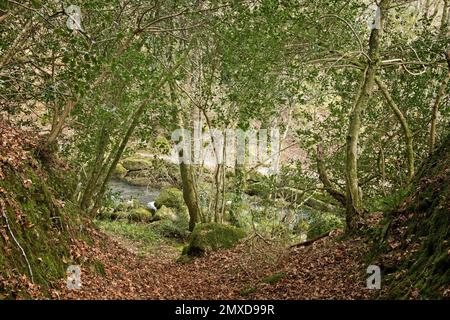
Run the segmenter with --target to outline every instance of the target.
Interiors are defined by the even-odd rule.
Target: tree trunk
[[[369,58],[368,65],[365,71],[361,86],[349,117],[349,124],[347,136],[346,149],[346,213],[347,231],[352,232],[356,230],[357,221],[363,213],[362,199],[359,191],[357,166],[358,158],[358,143],[361,124],[361,116],[362,110],[367,104],[372,94],[375,82],[375,74],[380,62],[379,52],[380,48],[380,43],[382,31],[390,0],[384,0],[380,2],[381,18],[380,29],[372,29],[369,41]]]
[[[317,154],[316,158],[317,162],[317,166],[320,180],[324,186],[325,190],[336,200],[345,207],[346,207],[346,201],[345,194],[338,190],[334,188],[334,187],[330,181],[326,172],[326,170],[323,158],[323,147],[320,143],[317,146]]]
[[[56,115],[55,116],[49,137],[47,139],[45,146],[47,146],[51,145],[56,142],[57,138],[61,132],[64,126],[66,120],[75,106],[76,102],[72,100],[69,100],[66,104],[60,116]],[[55,112],[56,114],[56,109]]]
[[[181,65],[187,57],[188,50],[185,56],[184,56],[169,70],[166,73],[155,87],[153,93],[149,97],[145,99],[131,116],[131,122],[127,130],[125,135],[121,141],[118,146],[112,162],[109,168],[101,186],[99,193],[97,194],[94,206],[90,212],[90,215],[94,215],[99,208],[103,197],[106,191],[108,183],[127,145],[129,140],[140,121],[141,116],[145,111],[149,104],[155,99],[158,94],[158,91],[173,77],[175,72]]]
[[[106,146],[107,135],[107,131],[104,126],[101,130],[99,142],[97,149],[97,154],[89,180],[85,188],[81,202],[80,207],[84,210],[88,209],[90,205],[91,201],[100,177],[102,172]]]
[[[406,146],[406,154],[408,165],[408,183],[412,181],[414,174],[415,169],[414,164],[413,138],[413,136],[406,119],[400,109],[395,102],[389,92],[387,88],[381,80],[377,77],[375,77],[376,82],[378,86],[386,100],[389,106],[392,110],[400,123],[404,134]]]
[[[445,78],[443,79],[438,91],[437,95],[433,104],[431,119],[430,129],[429,146],[429,154],[431,155],[435,149],[436,141],[436,131],[438,116],[438,112],[441,101],[445,94],[446,89],[450,78],[450,51],[446,52],[446,56],[448,67],[448,72]]]
[[[200,215],[200,208],[194,181],[192,169],[192,165],[184,163],[181,159],[183,158],[180,155],[180,172],[181,176],[183,193],[183,197],[189,212],[189,231],[193,231],[196,224]]]

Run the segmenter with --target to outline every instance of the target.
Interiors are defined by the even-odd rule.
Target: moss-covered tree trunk
[[[181,162],[180,165],[180,171],[182,183],[183,194],[183,198],[188,208],[189,216],[189,230],[192,232],[200,216],[200,210],[195,183],[193,175],[192,165]]]
[[[105,125],[101,130],[99,141],[97,149],[97,153],[96,157],[87,185],[86,185],[80,205],[83,210],[88,209],[92,200],[93,195],[95,191],[95,188],[101,175],[103,166],[102,165],[104,161],[107,142],[107,131]]]
[[[375,82],[375,74],[380,62],[380,56],[379,54],[381,37],[384,23],[387,13],[390,0],[384,0],[379,3],[381,14],[381,21],[379,29],[375,28],[370,32],[369,44],[368,63],[364,73],[361,86],[349,117],[349,123],[347,136],[346,149],[346,213],[347,231],[353,232],[356,228],[356,223],[358,219],[362,214],[363,210],[362,201],[358,183],[358,147],[359,135],[361,127],[361,115],[363,108],[367,106],[369,100],[372,94]]]
[[[400,123],[403,131],[406,147],[406,155],[408,166],[408,184],[412,181],[414,174],[415,168],[414,161],[413,138],[412,133],[410,129],[407,121],[405,117],[390,94],[387,88],[381,80],[380,78],[376,77],[376,82],[378,86],[386,100],[388,105],[394,113],[396,117]]]
[[[429,154],[431,155],[435,149],[436,141],[436,130],[438,118],[438,112],[442,99],[445,95],[446,90],[450,79],[450,51],[446,51],[446,56],[448,67],[448,71],[446,75],[442,81],[437,94],[435,100],[433,104],[431,119],[430,129],[429,144]]]

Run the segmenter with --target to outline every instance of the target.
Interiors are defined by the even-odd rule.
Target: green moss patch
[[[274,284],[281,280],[282,279],[286,277],[286,273],[282,272],[278,273],[276,273],[272,275],[265,277],[262,279],[260,280],[264,283],[269,284]]]
[[[227,249],[232,247],[238,243],[245,235],[245,231],[236,227],[222,224],[210,223],[204,223],[202,224],[198,224],[192,232],[189,244],[183,251],[186,254],[192,256],[199,256],[205,253],[218,250],[219,249]]]

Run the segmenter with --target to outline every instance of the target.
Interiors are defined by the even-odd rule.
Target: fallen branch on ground
[[[332,233],[333,230],[331,230],[313,239],[306,241],[295,244],[290,246],[291,248],[296,247],[301,247],[308,246],[319,240],[328,236]]]

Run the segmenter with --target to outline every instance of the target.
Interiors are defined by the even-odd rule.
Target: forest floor
[[[363,258],[369,249],[368,243],[362,238],[356,238],[341,240],[341,234],[337,232],[306,247],[287,248],[273,243],[267,243],[258,238],[251,239],[230,250],[219,251],[183,264],[176,262],[177,252],[161,246],[159,253],[143,255],[139,254],[132,242],[106,234],[96,229],[89,229],[93,241],[90,245],[75,239],[70,251],[73,256],[86,263],[82,264],[82,289],[69,291],[61,280],[60,289],[52,291],[52,297],[56,299],[369,299],[374,292],[366,288],[366,265]]]

